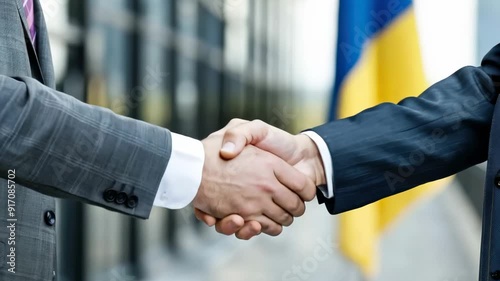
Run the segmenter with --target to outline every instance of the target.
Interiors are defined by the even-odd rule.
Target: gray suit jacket
[[[0,280],[53,280],[56,261],[55,229],[51,212],[55,209],[55,197],[71,198],[141,218],[149,216],[158,187],[171,153],[171,137],[168,130],[117,115],[108,110],[85,104],[54,89],[54,74],[46,28],[39,1],[35,1],[37,36],[36,46],[32,46],[29,40],[22,0],[0,0]],[[15,265],[15,274],[8,271]],[[15,252],[15,259],[11,257],[11,252]],[[15,263],[8,264],[13,259]]]

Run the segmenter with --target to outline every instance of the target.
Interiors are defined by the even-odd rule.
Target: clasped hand
[[[241,239],[249,239],[263,232],[273,236],[280,235],[283,227],[291,225],[294,218],[303,215],[305,211],[305,201],[310,201],[315,197],[317,185],[326,183],[320,155],[313,141],[307,135],[293,135],[258,120],[252,121],[233,119],[226,127],[212,134],[202,141],[205,151],[205,160],[200,188],[193,202],[196,217],[210,226],[215,225],[218,232],[228,235],[234,234]]]

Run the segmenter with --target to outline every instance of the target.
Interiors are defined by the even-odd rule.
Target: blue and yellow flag
[[[383,102],[398,102],[407,96],[417,96],[427,88],[420,51],[415,15],[411,0],[340,0],[336,74],[329,120],[351,116],[367,108]],[[438,190],[435,185],[444,186],[441,180],[377,202],[360,209],[343,214],[340,218],[340,231],[339,236],[341,250],[347,257],[357,264],[367,277],[376,274],[378,262],[377,246],[381,233],[406,209],[417,200]]]

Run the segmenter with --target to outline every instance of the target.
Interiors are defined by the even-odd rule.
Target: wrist
[[[197,194],[195,196],[193,201],[193,205],[194,207],[206,212],[206,204],[205,206],[206,201],[205,198],[207,194],[206,190],[209,180],[207,177],[210,177],[210,173],[208,170],[208,166],[211,166],[206,164],[211,160],[208,157],[207,152],[211,151],[208,149],[207,139],[201,141],[202,144],[205,152],[205,155],[204,164],[202,168],[201,182],[200,183]]]
[[[299,145],[299,149],[302,161],[308,166],[310,167],[312,174],[312,178],[316,186],[322,185],[326,184],[326,177],[322,159],[320,151],[315,143],[310,137],[306,135],[302,134],[295,136]]]

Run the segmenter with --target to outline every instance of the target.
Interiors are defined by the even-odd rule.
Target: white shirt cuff
[[[334,197],[333,188],[333,178],[334,174],[332,160],[330,152],[328,147],[325,141],[318,134],[313,131],[306,131],[301,134],[307,135],[316,145],[320,153],[322,160],[326,179],[327,183],[326,188],[319,187],[320,191],[322,192],[325,197],[329,199]]]
[[[178,209],[186,207],[193,200],[197,193],[201,183],[203,166],[205,157],[204,150],[202,143],[198,140],[174,133],[171,133],[172,139],[172,152],[165,172],[162,179],[156,196],[154,202],[154,206],[172,209]]]

